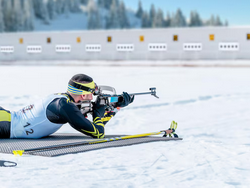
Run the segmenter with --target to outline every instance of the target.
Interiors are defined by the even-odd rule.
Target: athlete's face
[[[93,94],[92,93],[90,94],[81,95],[82,99],[82,101],[89,101],[93,99]]]

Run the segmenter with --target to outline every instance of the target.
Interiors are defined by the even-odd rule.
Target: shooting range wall
[[[4,33],[0,34],[0,61],[7,61],[30,60],[212,60],[235,59],[250,59],[250,28],[210,27],[200,28],[186,28],[154,29],[116,30],[87,31],[61,32],[38,32],[16,33]]]

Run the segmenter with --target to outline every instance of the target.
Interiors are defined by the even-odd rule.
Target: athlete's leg
[[[10,132],[11,124],[10,126],[11,122],[11,116],[10,112],[6,110],[1,107],[0,108],[0,138],[10,138]]]

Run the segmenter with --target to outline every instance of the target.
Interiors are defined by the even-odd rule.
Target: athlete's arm
[[[112,111],[109,111],[105,113],[103,118],[100,119],[102,120],[104,125],[106,125],[110,120],[112,118],[115,116],[116,112]]]
[[[103,138],[105,133],[104,130],[104,125],[100,117],[95,117],[93,121],[94,122],[91,122],[87,119],[84,116],[77,107],[77,106],[72,103],[67,101],[67,99],[63,98],[61,98],[59,102],[59,111],[60,117],[63,117],[72,127],[78,131],[90,136],[94,138]]]

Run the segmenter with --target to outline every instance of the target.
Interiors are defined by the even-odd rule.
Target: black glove
[[[104,104],[101,104],[101,100],[99,96],[98,96],[95,102],[92,103],[93,107],[93,118],[100,117],[101,119],[104,115],[105,113],[105,109],[108,107]]]
[[[118,97],[118,102],[116,103],[116,107],[124,107],[128,105],[134,101],[134,95],[131,97],[127,92],[123,92],[123,93],[122,95]]]

